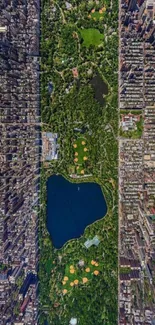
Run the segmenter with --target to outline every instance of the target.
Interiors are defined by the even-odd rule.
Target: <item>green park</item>
[[[87,29],[81,29],[80,32],[81,36],[83,40],[83,46],[90,47],[91,45],[93,46],[97,46],[101,45],[103,40],[103,36],[99,31],[99,30],[91,28]]]
[[[57,133],[59,150],[58,159],[43,163],[41,167],[41,182],[39,236],[40,257],[39,266],[39,301],[40,325],[44,325],[46,321],[51,325],[64,325],[69,324],[71,318],[76,317],[79,325],[117,325],[117,302],[118,277],[117,262],[118,238],[118,209],[117,205],[118,195],[117,189],[118,151],[117,141],[118,133],[118,100],[117,96],[118,88],[118,62],[117,58],[118,38],[117,32],[118,26],[118,3],[110,0],[89,1],[73,0],[67,2],[59,0],[55,1],[41,0],[41,72],[40,76],[41,88],[41,109],[42,131]],[[107,204],[107,212],[105,217],[87,226],[82,236],[67,242],[59,249],[55,248],[46,226],[47,190],[47,181],[51,175],[60,174],[69,181],[76,183],[90,182],[96,183],[100,185]],[[92,246],[87,249],[84,244],[88,239],[98,235],[100,242],[98,246]],[[48,85],[52,82],[54,91],[50,93]],[[104,84],[108,90],[104,94]]]

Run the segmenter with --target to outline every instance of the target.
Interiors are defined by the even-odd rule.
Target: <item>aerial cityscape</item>
[[[155,0],[68,0],[0,0],[0,7],[0,256],[0,325],[155,325]]]
[[[120,1],[119,18],[120,16],[119,37],[119,99],[120,121],[119,156],[119,324],[154,324],[155,320],[155,19],[155,1],[131,0],[128,5],[125,1]]]

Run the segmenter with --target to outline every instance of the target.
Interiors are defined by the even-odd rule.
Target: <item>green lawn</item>
[[[129,267],[121,267],[120,270],[120,274],[129,274],[131,272],[131,268]]]
[[[62,292],[65,288],[67,291],[67,292],[73,288],[74,287],[78,287],[79,285],[83,285],[83,278],[87,278],[89,280],[85,283],[89,284],[89,281],[93,279],[92,278],[97,276],[98,277],[100,276],[102,269],[102,263],[98,263],[98,266],[92,265],[90,260],[90,262],[89,263],[85,263],[84,267],[81,268],[76,265],[73,264],[74,274],[70,273],[70,268],[71,264],[66,265],[65,272],[64,276],[62,280],[62,286],[61,288]],[[74,280],[78,280],[78,284],[76,285],[71,286],[70,283],[76,281]],[[94,273],[93,272],[97,270],[99,273],[98,275],[94,275]],[[68,279],[67,281],[63,282],[65,278],[66,276]],[[89,268],[89,272],[85,271]]]
[[[142,113],[142,111],[140,110],[126,110],[128,109],[124,110],[121,109],[120,112],[120,116],[122,114],[126,114],[124,115],[129,114],[141,115]]]
[[[79,170],[81,165],[81,167],[83,166],[85,161],[84,158],[84,157],[88,157],[88,152],[89,151],[84,151],[85,148],[87,148],[87,150],[88,150],[87,145],[86,139],[83,137],[78,138],[75,142],[74,140],[73,145],[75,145],[78,147],[74,148],[74,159],[77,158],[78,160],[78,161],[74,163],[79,166]],[[82,144],[82,142],[84,143],[86,144]],[[76,157],[76,153],[78,154]]]
[[[78,175],[82,175],[81,172],[83,170],[83,166],[79,166],[79,167],[76,171],[77,176]]]
[[[95,18],[95,20],[98,20],[103,19],[104,15],[104,13],[94,12],[95,13],[91,13],[91,18]]]
[[[102,43],[103,38],[103,34],[100,33],[99,30],[92,28],[88,28],[90,29],[81,29],[80,31],[81,37],[82,37],[84,42],[83,43],[84,46],[89,47],[92,45],[97,46],[101,45]]]
[[[45,269],[49,276],[50,273],[51,275],[51,270],[53,266],[52,260],[50,259],[46,261],[45,265]]]

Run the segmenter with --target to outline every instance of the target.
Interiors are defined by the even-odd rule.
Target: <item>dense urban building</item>
[[[37,231],[38,224],[37,215],[39,184],[40,128],[39,95],[39,1],[35,0],[1,0],[0,5],[0,100],[1,104],[0,113],[0,324],[3,325],[21,324],[26,325],[37,324],[38,314],[37,289],[38,285],[37,280],[38,254]]]
[[[119,142],[119,190],[120,196],[119,209],[120,213],[119,266],[119,325],[144,324],[155,324],[155,266],[154,262],[155,258],[155,172],[155,88],[155,1],[151,0],[139,1],[124,1],[122,0],[120,4],[120,65],[119,67],[120,79],[119,97],[120,101],[120,120],[124,127],[128,130],[130,125],[130,133],[122,133]],[[131,119],[135,114],[135,121],[137,117],[142,118],[142,130],[138,137],[133,131],[133,122],[131,132]]]

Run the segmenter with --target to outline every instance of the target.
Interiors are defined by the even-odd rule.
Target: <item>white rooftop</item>
[[[90,240],[89,238],[84,244],[85,247],[88,248],[92,246],[93,245],[98,246],[100,242],[100,240],[99,240],[97,235],[95,236],[94,237],[94,238]]]
[[[7,26],[0,26],[0,32],[6,32],[7,30]]]

